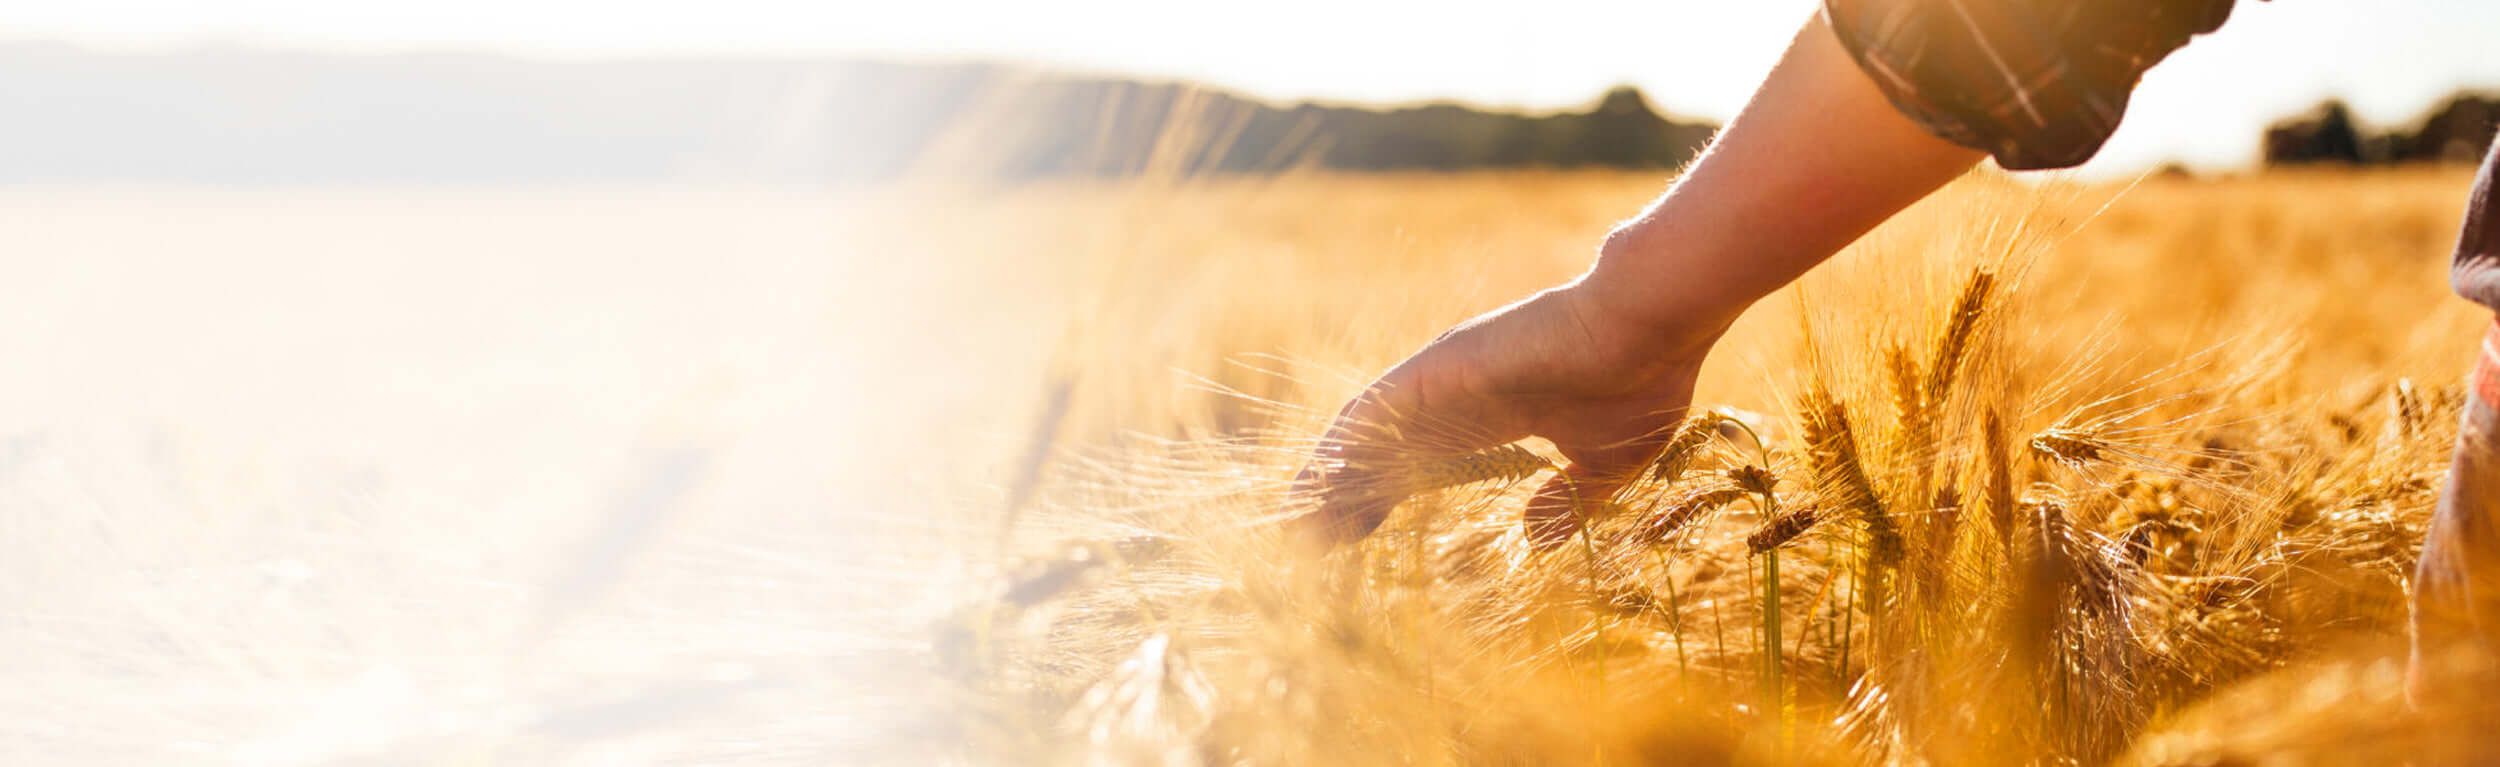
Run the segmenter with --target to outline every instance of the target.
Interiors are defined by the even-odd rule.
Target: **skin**
[[[1968,170],[1984,155],[1936,138],[1898,112],[1861,72],[1819,16],[1806,24],[1745,108],[1667,192],[1607,236],[1592,267],[1577,279],[1455,326],[1384,374],[1342,409],[1298,485],[1319,491],[1320,509],[1304,518],[1305,533],[1328,544],[1358,539],[1375,529],[1405,494],[1387,479],[1398,464],[1462,454],[1536,435],[1551,441],[1568,461],[1564,471],[1546,483],[1526,513],[1532,538],[1547,545],[1567,539],[1577,528],[1572,499],[1603,499],[1653,457],[1689,403],[1696,374],[1714,343],[1744,309],[1819,264],[1876,225]]]
[[[1970,169],[1984,155],[1936,138],[1892,108],[1819,16],[1804,26],[1748,104],[1690,169],[1648,208],[1607,235],[1591,268],[1578,278],[1453,327],[1381,376],[1343,408],[1296,485],[1321,506],[1298,520],[1305,536],[1329,546],[1358,539],[1372,532],[1406,494],[1389,479],[1401,463],[1462,454],[1534,436],[1552,441],[1569,463],[1530,502],[1525,521],[1532,541],[1549,546],[1568,540],[1578,527],[1575,499],[1604,499],[1654,456],[1688,406],[1697,372],[1719,336],[1752,303],[1793,281],[1883,221]],[[2500,426],[2470,416],[2446,493],[2427,533],[2414,598],[2416,657],[2408,687],[2420,694],[2426,649],[2454,644],[2489,648],[2488,627],[2500,625],[2500,598],[2474,577],[2500,559],[2491,477],[2500,476]]]

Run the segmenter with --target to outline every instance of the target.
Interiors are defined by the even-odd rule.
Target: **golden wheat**
[[[1504,445],[1446,460],[1425,463],[1412,473],[1413,489],[1420,492],[1488,482],[1515,482],[1552,467],[1551,461],[1517,445]]]
[[[1995,288],[1995,273],[1984,267],[1972,270],[1951,308],[1946,322],[1937,334],[1929,367],[1922,389],[1930,397],[1939,397],[1950,391],[1964,358],[1972,348],[1991,295]],[[1927,405],[1933,407],[1940,403],[1930,400]]]
[[[1827,391],[1818,388],[1809,392],[1800,406],[1801,434],[1814,474],[1816,489],[1830,506],[1852,513],[1868,531],[1871,561],[1882,567],[1898,562],[1904,552],[1899,528],[1877,496],[1860,455],[1845,406]]]
[[[1687,418],[1663,447],[1661,453],[1651,464],[1650,479],[1660,483],[1670,483],[1680,479],[1707,445],[1723,418],[1715,413],[1703,412]]]
[[[1418,211],[1413,183],[1334,178],[1311,190],[1347,210],[1397,211],[1424,240],[1407,246],[1244,186],[1174,193],[1211,196],[1195,220],[1295,232],[1299,248],[1243,250],[1206,263],[1208,285],[1277,272],[1300,293],[1244,297],[1216,291],[1111,317],[1145,325],[1181,315],[1234,349],[1311,351],[1318,339],[1356,339],[1280,376],[1224,372],[1204,414],[1159,409],[1110,422],[1171,421],[1180,440],[1148,451],[1099,429],[1129,454],[1043,492],[1033,525],[1154,531],[1187,544],[1160,556],[1035,581],[1013,601],[1035,617],[997,621],[963,694],[971,721],[1049,723],[974,730],[969,761],[1306,763],[2084,764],[2214,757],[2255,764],[2348,753],[2280,734],[2227,740],[2213,730],[2264,713],[2228,691],[2299,671],[2312,659],[2400,650],[2410,561],[2429,507],[2456,397],[2402,379],[2446,375],[2485,318],[2464,310],[2389,320],[2436,298],[2442,197],[2390,180],[2297,177],[2191,186],[2152,182],[2102,212],[1972,180],[1938,216],[1894,226],[1811,282],[1802,299],[1733,327],[1696,403],[1643,472],[1569,550],[1532,546],[1517,521],[1547,460],[1521,444],[1413,464],[1401,488],[1483,490],[1433,495],[1342,557],[1312,562],[1252,524],[1290,473],[1326,408],[1353,392],[1328,382],[1334,365],[1373,370],[1443,326],[1578,268],[1560,261],[1488,282],[1439,255],[1485,244],[1451,234],[1508,210],[1480,201],[1542,196],[1601,229],[1610,204],[1646,194],[1639,187],[1530,175],[1498,187],[1455,176],[1437,214]],[[1704,472],[1729,408],[1782,409],[1790,429],[1761,428],[1759,454]],[[2283,712],[2288,721],[2403,722],[2383,685]],[[1384,303],[1383,285],[1438,280],[1485,290],[1453,302]],[[2375,237],[2300,226],[2306,219],[2354,221],[2315,199],[2373,200]],[[2349,277],[2360,251],[2419,266],[2421,285]],[[1941,296],[1886,289],[1917,268],[1960,277]],[[1173,360],[1107,344],[1096,358],[1159,371]],[[2311,340],[2296,359],[2239,340],[2287,333]],[[1132,402],[1143,385],[1125,384],[1088,402]],[[1990,231],[2068,232],[2009,244]],[[1368,249],[1386,251],[1375,263],[1319,256]],[[2168,268],[2159,291],[2127,276]],[[1228,370],[1211,349],[1181,363]],[[2409,745],[2454,743],[2408,730]],[[1722,513],[1749,498],[1762,514]],[[2123,334],[2095,318],[2124,315]]]
[[[2091,431],[2067,426],[2056,426],[2036,434],[2029,443],[2031,450],[2042,458],[2071,466],[2081,467],[2102,460],[2111,449],[2110,443]]]
[[[1749,553],[1759,555],[1782,547],[1811,529],[1821,518],[1818,508],[1807,506],[1790,510],[1765,523],[1744,539]]]
[[[1717,510],[1734,502],[1749,491],[1734,487],[1720,487],[1694,493],[1667,505],[1666,510],[1658,515],[1643,528],[1642,539],[1651,542],[1669,542],[1693,524],[1700,516]]]

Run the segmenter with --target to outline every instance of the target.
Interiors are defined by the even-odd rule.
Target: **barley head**
[[[1746,492],[1766,497],[1773,496],[1778,477],[1770,471],[1760,466],[1750,464],[1726,470],[1725,475],[1736,487]]]
[[[1717,510],[1742,497],[1746,491],[1733,487],[1720,487],[1691,494],[1672,503],[1666,511],[1643,528],[1640,539],[1649,543],[1662,543],[1673,539],[1702,515]]]
[[[2423,397],[2409,377],[2397,381],[2393,388],[2393,402],[2397,417],[2398,435],[2408,443],[2421,434],[2427,421],[2426,408]]]
[[[1780,548],[1809,530],[1821,519],[1820,511],[1812,506],[1805,506],[1784,513],[1767,522],[1745,539],[1750,553],[1758,555]]]
[[[1904,438],[1910,441],[1912,449],[1923,449],[1929,438],[1929,394],[1924,388],[1916,363],[1904,347],[1897,344],[1887,347],[1885,355],[1899,427]]]
[[[1931,405],[1941,402],[1947,394],[1962,361],[1967,354],[1987,307],[1987,301],[1994,287],[1995,277],[1992,271],[1983,267],[1974,269],[1956,300],[1951,313],[1938,335],[1924,389]]]
[[[1514,482],[1554,466],[1549,460],[1517,445],[1504,445],[1421,466],[1413,474],[1414,490],[1419,492],[1493,481]]]
[[[1818,386],[1809,392],[1802,405],[1804,438],[1818,493],[1830,503],[1859,518],[1868,530],[1873,560],[1876,564],[1888,566],[1898,562],[1904,552],[1898,525],[1887,513],[1876,495],[1856,445],[1845,407],[1827,391]]]
[[[1683,475],[1706,446],[1721,417],[1717,414],[1708,412],[1687,418],[1651,465],[1651,474],[1659,483],[1672,483]]]
[[[2110,443],[2088,430],[2056,425],[2036,435],[2030,442],[2030,449],[2042,458],[2075,467],[2079,467],[2102,459],[2113,448]]]

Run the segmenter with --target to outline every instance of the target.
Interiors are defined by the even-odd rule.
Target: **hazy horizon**
[[[1667,1],[1623,8],[1590,2],[1543,3],[1523,14],[1405,3],[1350,4],[1287,0],[1250,10],[1168,6],[1136,0],[1079,0],[1039,7],[947,2],[850,7],[758,0],[712,4],[698,14],[667,4],[598,4],[569,0],[511,4],[455,0],[408,8],[347,8],[306,0],[200,5],[168,0],[101,0],[31,9],[0,25],[0,40],[54,41],[110,50],[149,51],[212,44],[341,53],[442,51],[570,58],[679,58],[820,57],[991,60],[1099,75],[1197,82],[1270,101],[1393,103],[1452,100],[1495,108],[1556,109],[1585,103],[1614,83],[1638,85],[1667,113],[1717,120],[1731,117],[1814,3],[1807,0],[1731,4]],[[2347,101],[2361,120],[2379,126],[2409,123],[2458,90],[2500,87],[2500,58],[2484,55],[2489,31],[2500,28],[2500,5],[2450,0],[2399,0],[2383,3],[2243,2],[2223,30],[2188,47],[2149,75],[2121,132],[2083,174],[2108,176],[2176,160],[2204,170],[2253,165],[2264,124],[2330,98]]]
[[[2121,759],[2212,735],[2251,747],[2193,763],[2371,763],[2295,749],[2350,745],[2396,753],[2480,736],[2402,674],[2416,551],[2455,447],[2474,468],[2482,399],[2464,374],[2491,308],[2450,288],[2472,175],[2461,135],[2493,112],[2478,103],[2433,131],[2357,137],[2348,125],[2321,129],[2270,154],[2332,169],[2180,175],[2142,172],[2184,158],[2205,170],[2251,167],[2268,123],[2340,95],[2376,135],[2466,87],[2500,96],[2500,5],[2249,3],[2223,36],[2158,69],[2110,152],[2063,174],[1967,173],[1914,206],[1903,194],[1957,170],[1876,139],[1863,152],[1899,162],[1810,166],[1731,158],[1643,237],[1612,238],[1735,113],[1811,4],[1559,1],[1489,13],[1486,6],[1279,0],[1239,6],[1103,1],[75,0],[0,13],[0,765],[2132,764]],[[977,68],[874,62],[995,61],[1117,80],[1061,81]],[[1379,534],[1319,553],[1301,533],[1380,521]],[[1447,101],[1487,110],[1295,108]],[[1681,423],[1674,459],[1632,454]],[[1825,109],[1803,120],[1838,136],[1862,124]],[[1601,250],[1657,268],[1590,271]],[[1549,547],[1551,523],[1582,525],[1572,546]]]

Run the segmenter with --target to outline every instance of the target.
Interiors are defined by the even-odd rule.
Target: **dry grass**
[[[1571,273],[1611,214],[1632,209],[1652,182],[1618,177],[1305,178],[1164,188],[1036,191],[1017,204],[1113,206],[1156,224],[1114,229],[1133,243],[1070,257],[1119,264],[1114,281],[1074,281],[1090,301],[1066,365],[1083,372],[1076,433],[1024,540],[1146,535],[1166,542],[1156,557],[1122,562],[1119,575],[1045,603],[962,613],[948,627],[982,655],[951,666],[964,719],[934,754],[972,760],[1194,763],[1764,763],[2017,764],[2342,762],[2353,750],[2304,753],[2298,721],[2230,732],[2214,724],[2241,686],[2324,684],[2325,704],[2275,714],[2414,738],[2367,747],[2400,753],[2460,742],[2387,698],[2384,679],[2342,670],[2399,652],[2410,556],[2434,493],[2479,317],[2444,293],[2444,258],[2463,176],[2416,173],[2149,183],[2108,203],[2116,189],[2033,189],[1989,179],[1966,180],[1740,322],[1705,375],[1696,404],[1794,417],[1747,416],[1767,446],[1699,417],[1683,427],[1657,470],[1599,511],[1577,544],[1543,552],[1518,533],[1526,476],[1544,464],[1510,449],[1415,471],[1420,494],[1357,550],[1317,560],[1285,549],[1267,528],[1295,463],[1332,403],[1434,328]],[[1160,367],[1181,369],[1198,385],[1153,398]]]
[[[1676,454],[1592,515],[1588,536],[1548,551],[1525,545],[1520,510],[1551,452],[1536,442],[1409,477],[1422,492],[1357,549],[1324,560],[1289,551],[1270,526],[1323,419],[1369,375],[1452,323],[1574,274],[1608,225],[1657,191],[1648,175],[1299,176],[1180,184],[1048,184],[1014,189],[567,195],[554,199],[289,197],[293,192],[0,193],[20,278],[1,285],[0,356],[33,361],[0,425],[0,506],[13,541],[0,658],[19,694],[0,698],[0,763],[1504,764],[2254,764],[2435,763],[2481,731],[2462,709],[2399,707],[2404,594],[2481,317],[2443,288],[2465,174],[2443,171],[2150,182],[2124,195],[1968,179],[1739,321],[1704,373]]]

